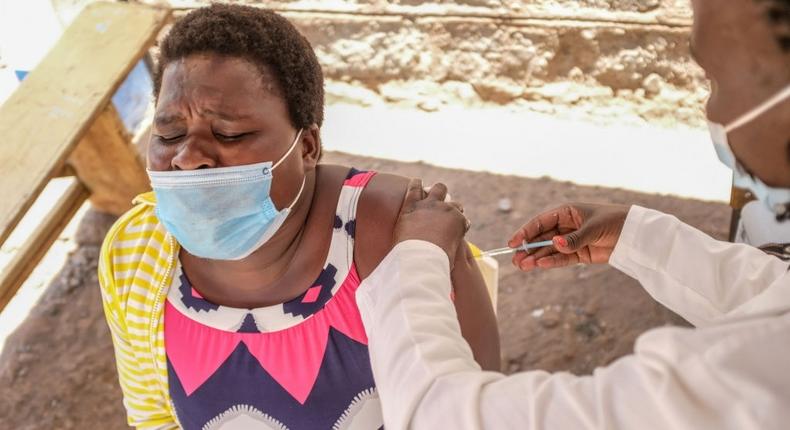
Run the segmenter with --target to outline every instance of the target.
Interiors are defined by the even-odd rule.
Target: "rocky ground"
[[[78,246],[26,321],[7,341],[0,360],[0,429],[126,429],[109,336],[101,310],[96,271],[100,241],[112,222],[112,217],[90,211],[81,224],[76,236]],[[649,328],[669,324],[684,324],[681,319],[653,301],[629,278],[607,267],[582,266],[561,270],[522,274],[503,261],[501,267],[498,311],[503,349],[503,365],[506,372],[534,369],[564,370],[583,375],[631,351],[635,337]],[[529,216],[557,202],[575,200],[642,204],[671,213],[719,238],[726,236],[729,217],[728,206],[610,189],[585,187],[543,179],[529,179],[438,168],[420,163],[403,163],[330,153],[324,161],[424,178],[425,182],[443,181],[449,185],[455,198],[464,202],[466,211],[475,222],[468,238],[483,248],[500,246],[503,240]],[[509,199],[512,207],[505,212],[499,209],[501,199]]]

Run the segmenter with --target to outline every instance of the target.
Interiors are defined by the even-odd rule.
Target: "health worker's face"
[[[717,123],[727,125],[790,85],[790,53],[782,50],[776,36],[779,29],[768,20],[766,6],[772,2],[751,0],[692,0],[694,16],[691,44],[692,55],[711,81],[711,92],[707,107],[708,118]],[[731,132],[728,137],[734,155],[749,172],[770,186],[790,188],[790,100],[786,100],[746,125]]]

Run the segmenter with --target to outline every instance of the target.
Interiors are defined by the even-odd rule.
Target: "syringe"
[[[545,241],[530,243],[524,242],[521,247],[513,248],[507,247],[494,249],[482,252],[477,258],[488,257],[492,257],[501,255],[510,254],[519,251],[526,251],[530,249],[539,248],[553,245],[553,242],[550,240]]]

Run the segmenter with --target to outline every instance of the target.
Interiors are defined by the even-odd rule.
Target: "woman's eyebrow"
[[[201,112],[202,115],[215,117],[227,121],[243,120],[251,118],[253,116],[246,114],[231,114],[210,109],[206,109]],[[174,114],[160,113],[155,116],[154,120],[155,126],[162,127],[175,123],[182,122],[185,120],[182,114]]]
[[[249,119],[251,115],[240,113],[226,113],[221,111],[217,111],[210,109],[204,109],[201,113],[205,115],[214,116],[220,119],[228,121],[240,120]]]
[[[184,121],[183,116],[178,114],[157,114],[154,119],[154,121],[156,126],[166,126],[178,122]]]

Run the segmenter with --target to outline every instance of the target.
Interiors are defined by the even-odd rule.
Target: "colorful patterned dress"
[[[353,261],[356,210],[360,194],[375,173],[352,170],[344,183],[339,199],[329,253],[320,276],[301,296],[282,304],[254,309],[240,309],[217,305],[203,299],[177,263],[165,305],[164,332],[170,396],[180,424],[186,429],[358,429],[373,430],[382,428],[381,409],[371,371],[365,333],[355,301],[355,291],[361,282]]]

